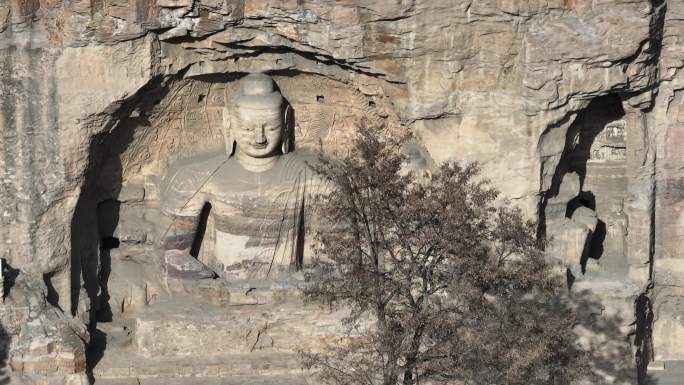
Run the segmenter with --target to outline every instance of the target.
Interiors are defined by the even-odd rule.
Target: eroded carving
[[[589,161],[595,162],[618,161],[626,161],[626,152],[625,129],[626,124],[624,120],[618,120],[609,123],[598,133],[591,146]]]

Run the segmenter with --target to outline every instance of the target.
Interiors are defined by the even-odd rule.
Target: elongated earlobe
[[[289,122],[289,118],[291,111],[291,107],[286,104],[284,109],[283,120],[283,132],[281,148],[283,154],[288,154],[291,150],[291,143],[293,132],[290,132]]]
[[[228,157],[231,157],[234,153],[236,145],[232,135],[231,126],[231,116],[229,108],[223,108],[223,125],[222,129],[224,138],[225,150]]]

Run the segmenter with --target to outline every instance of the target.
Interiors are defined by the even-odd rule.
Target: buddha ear
[[[286,103],[284,109],[284,115],[283,113],[284,120],[284,124],[287,125],[288,123],[289,116],[291,112],[291,108],[289,104]]]
[[[231,108],[223,108],[223,121],[222,130],[224,138],[224,142],[226,154],[230,157],[233,155],[235,148],[235,141],[234,141],[231,129]]]
[[[291,129],[289,120],[291,112],[291,108],[289,104],[286,104],[284,108],[283,121],[283,137],[281,143],[281,150],[283,154],[288,154],[291,150],[291,143],[294,133]]]

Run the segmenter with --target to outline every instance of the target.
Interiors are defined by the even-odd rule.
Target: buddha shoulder
[[[216,172],[227,159],[225,153],[217,154],[213,154],[199,155],[194,157],[178,161],[172,164],[169,168],[162,181],[161,186],[162,198],[177,194],[185,195],[189,194],[193,194],[203,187],[203,186],[210,178],[212,174]]]
[[[286,180],[291,180],[296,178],[302,176],[302,172],[309,175],[313,173],[311,165],[315,164],[317,159],[315,155],[306,153],[289,153],[282,156],[280,166],[281,177]]]

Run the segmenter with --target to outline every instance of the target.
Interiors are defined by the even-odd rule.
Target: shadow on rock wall
[[[11,341],[11,338],[2,325],[0,323],[0,385],[8,384],[11,382],[11,378],[9,376],[9,370],[8,366],[9,362],[9,349]]]
[[[638,297],[635,302],[636,321],[626,320],[620,314],[607,314],[606,309],[612,307],[603,303],[595,294],[588,290],[569,293],[569,302],[575,309],[577,320],[575,331],[578,337],[578,344],[584,349],[588,351],[588,369],[591,374],[590,383],[594,384],[657,385],[657,381],[646,373],[646,367],[650,361],[650,328],[654,319],[648,317],[648,311],[644,311],[644,295]]]
[[[634,342],[636,349],[635,355],[637,371],[637,383],[640,385],[657,385],[658,381],[647,374],[647,369],[649,364],[653,359],[653,342],[652,338],[654,318],[654,314],[651,300],[646,293],[642,293],[635,302],[635,321]]]
[[[71,221],[71,314],[80,318],[87,323],[91,336],[91,340],[87,348],[87,371],[92,382],[92,368],[100,360],[107,345],[106,334],[97,329],[97,322],[112,322],[112,310],[109,304],[108,282],[111,271],[111,263],[110,250],[119,246],[119,241],[115,236],[115,231],[119,222],[120,203],[117,199],[122,188],[123,178],[123,155],[135,138],[137,128],[149,126],[149,111],[168,93],[168,86],[159,79],[154,79],[132,97],[124,101],[106,121],[107,128],[100,134],[93,137],[89,150],[88,165],[85,174],[81,192]]]
[[[123,176],[122,156],[136,136],[136,129],[150,125],[148,118],[150,112],[156,103],[166,95],[168,87],[160,78],[153,80],[137,93],[123,102],[109,116],[101,117],[99,123],[106,126],[102,133],[92,137],[88,157],[89,162],[85,173],[81,192],[71,221],[71,310],[71,314],[79,316],[88,324],[91,332],[95,330],[99,315],[105,321],[111,321],[111,311],[108,304],[107,282],[110,270],[109,250],[118,247],[118,240],[113,235],[119,221],[119,203],[117,199],[122,188]]]

